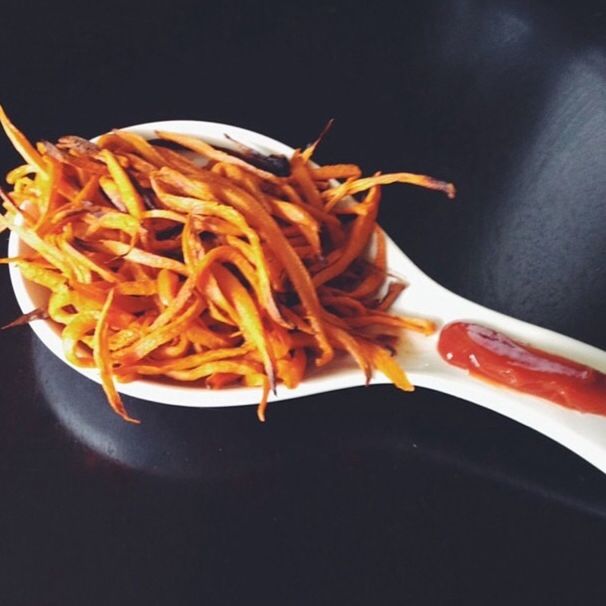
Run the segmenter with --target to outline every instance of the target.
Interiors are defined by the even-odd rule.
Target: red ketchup
[[[579,411],[606,415],[606,375],[592,368],[517,342],[498,332],[477,324],[461,322],[455,322],[444,326],[439,337],[438,350],[443,359],[450,364],[468,370],[472,376],[540,397]]]

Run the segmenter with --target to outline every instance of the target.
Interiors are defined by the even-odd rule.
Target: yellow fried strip
[[[46,167],[42,157],[21,132],[15,127],[6,114],[2,106],[0,104],[0,122],[6,134],[15,148],[25,161],[40,174],[46,174]]]
[[[126,144],[130,146],[147,162],[157,167],[165,165],[164,159],[154,146],[138,134],[121,130],[115,130],[111,132]]]
[[[119,278],[114,273],[98,264],[81,252],[75,248],[64,238],[59,244],[59,248],[71,257],[72,261],[79,264],[84,268],[96,273],[105,281],[113,284],[119,281]]]
[[[272,349],[269,345],[265,329],[255,303],[246,290],[232,273],[223,267],[219,266],[215,268],[214,272],[224,293],[238,315],[240,328],[247,342],[253,344],[259,352],[272,389],[275,389],[275,357]]]
[[[373,325],[381,325],[398,327],[419,332],[426,335],[432,335],[435,331],[435,325],[432,321],[419,318],[414,318],[406,316],[394,316],[378,312],[376,313],[370,313],[365,316],[349,317],[345,319],[346,323],[352,327],[363,327]]]
[[[83,353],[81,349],[78,354],[79,345],[83,338],[95,329],[98,323],[100,312],[96,311],[88,311],[76,315],[65,327],[62,332],[62,342],[64,355],[69,362],[75,366],[86,368],[91,368],[95,366],[95,362],[92,354]]]
[[[107,165],[110,174],[117,188],[121,201],[129,214],[138,219],[140,219],[145,209],[141,198],[134,186],[127,173],[117,160],[115,155],[109,149],[103,149],[100,153],[100,155]]]
[[[403,370],[392,356],[381,346],[366,342],[361,346],[367,354],[373,366],[384,374],[396,387],[405,391],[413,391],[414,387],[410,382]]]
[[[39,263],[31,262],[21,259],[11,261],[18,266],[22,274],[25,279],[45,287],[52,291],[56,291],[66,283],[67,278],[58,272],[41,266]],[[0,262],[4,263],[4,259]]]
[[[136,247],[132,248],[127,244],[121,242],[109,240],[100,240],[99,243],[105,250],[116,255],[139,264],[158,269],[166,268],[185,276],[189,275],[187,267],[181,262],[145,251]]]
[[[178,292],[179,282],[178,274],[167,269],[163,268],[158,273],[156,284],[157,293],[161,303],[167,308],[175,298]]]
[[[395,173],[359,179],[328,190],[321,195],[326,203],[324,209],[329,211],[341,200],[345,197],[356,194],[380,185],[386,185],[394,183],[400,183],[411,184],[444,192],[450,198],[454,198],[456,193],[455,189],[453,184],[438,180],[428,176],[409,173]]]
[[[70,269],[68,264],[65,259],[64,255],[53,245],[45,241],[33,231],[15,223],[6,221],[6,219],[0,215],[0,221],[6,224],[10,230],[16,232],[19,236],[21,240],[38,253],[65,276],[69,277],[73,277],[73,273]]]

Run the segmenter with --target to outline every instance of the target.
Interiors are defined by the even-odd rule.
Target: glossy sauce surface
[[[438,350],[443,359],[450,364],[468,370],[471,375],[523,392],[541,397],[561,405],[581,411],[606,415],[606,375],[592,368],[520,343],[494,330],[474,323],[455,322],[444,326],[439,337]]]

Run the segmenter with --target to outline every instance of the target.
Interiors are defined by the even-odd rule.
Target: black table
[[[0,412],[0,605],[285,603],[289,604],[604,604],[603,549],[606,539],[606,478],[579,458],[538,434],[477,406],[424,390],[406,396],[387,386],[333,393],[272,406],[267,424],[257,423],[253,409],[189,410],[125,399],[130,410],[145,421],[138,428],[123,423],[110,412],[99,389],[53,358],[26,327],[0,335],[0,377],[4,395]],[[111,128],[160,119],[189,118],[238,124],[300,147],[312,139],[330,116],[337,122],[319,151],[319,161],[353,161],[368,171],[412,170],[456,181],[460,195],[453,204],[425,191],[394,187],[385,191],[380,221],[417,264],[444,286],[487,306],[604,348],[606,284],[606,16],[602,3],[457,0],[395,4],[355,9],[352,4],[174,3],[58,7],[5,3],[1,13],[2,102],[14,121],[36,140],[74,133],[90,137]],[[18,314],[6,271],[1,274],[0,320],[5,323]],[[18,159],[7,143],[0,146],[0,168],[8,171]]]

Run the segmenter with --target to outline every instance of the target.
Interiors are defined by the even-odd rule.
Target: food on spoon
[[[258,417],[264,421],[268,394],[279,382],[292,389],[302,381],[310,365],[330,364],[337,349],[350,353],[368,378],[378,369],[404,391],[413,388],[391,354],[402,329],[431,334],[435,328],[429,320],[391,315],[386,311],[404,287],[387,279],[385,237],[376,222],[383,183],[410,183],[454,195],[453,185],[424,176],[402,173],[362,178],[360,168],[349,163],[316,167],[310,159],[319,141],[289,158],[263,160],[239,143],[237,157],[192,136],[159,131],[153,143],[134,133],[116,130],[100,137],[96,144],[74,136],[32,145],[0,109],[0,123],[25,162],[7,174],[11,192],[1,192],[5,214],[0,216],[0,229],[12,229],[32,252],[2,261],[17,265],[25,278],[49,290],[48,306],[17,320],[16,324],[46,316],[61,326],[65,358],[73,365],[98,368],[110,406],[125,420],[138,423],[126,411],[114,383],[145,377],[160,377],[217,388],[237,384],[262,388]],[[191,159],[192,150],[208,162],[202,167]],[[366,253],[373,237],[376,251],[373,260]]]

